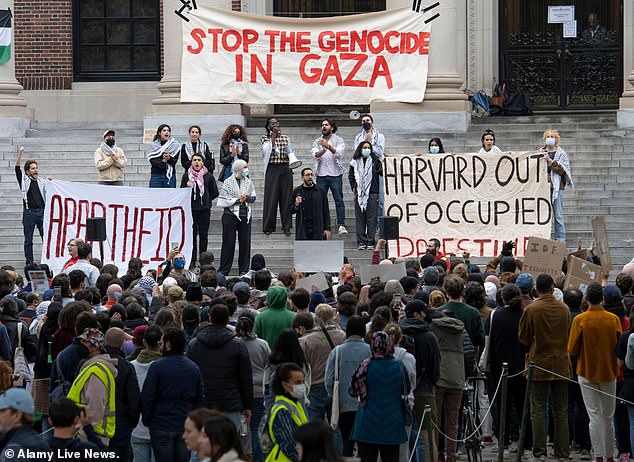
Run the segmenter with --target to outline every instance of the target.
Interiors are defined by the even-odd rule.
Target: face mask
[[[547,146],[551,147],[555,145],[555,138],[553,137],[547,137],[545,141]]]
[[[177,269],[183,269],[185,265],[185,261],[182,259],[178,259],[174,260],[174,267]]]
[[[84,344],[80,343],[77,348],[79,356],[83,359],[86,359],[89,355],[89,350]]]
[[[235,141],[236,140],[240,139],[240,133],[234,133],[233,135],[232,133],[232,137]]]
[[[371,123],[369,122],[363,122],[362,125],[363,129],[367,131],[368,130],[371,128]]]
[[[245,177],[245,178],[249,176],[249,171],[248,169],[244,169],[242,173],[243,177]]]
[[[363,157],[369,157],[371,153],[371,149],[367,148],[363,148],[361,151]]]
[[[439,146],[435,145],[434,145],[429,148],[431,154],[438,154],[440,149]]]
[[[106,140],[106,144],[110,147],[113,147],[115,144],[115,140],[111,138],[110,138]]]
[[[293,389],[290,393],[291,396],[296,399],[300,399],[304,397],[305,395],[306,389],[306,385],[304,384],[301,384],[297,385],[293,385]]]

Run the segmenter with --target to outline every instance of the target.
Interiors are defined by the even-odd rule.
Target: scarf
[[[571,187],[574,188],[574,184],[572,180],[569,159],[566,152],[560,147],[557,147],[553,161],[558,163],[564,170],[568,178]],[[553,187],[552,196],[553,201],[558,198],[561,184],[561,177],[558,173],[557,175],[551,167],[550,177],[551,179],[551,183]]]
[[[350,164],[353,167],[354,171],[355,180],[357,184],[357,201],[362,211],[366,211],[373,174],[373,160],[371,156],[365,159],[365,166],[364,163],[364,158],[353,159]]]
[[[239,213],[240,203],[235,201],[240,197],[241,194],[246,193],[250,196],[255,196],[255,189],[253,183],[249,178],[245,178],[238,180],[234,174],[225,180],[217,201],[217,206],[224,209],[227,208],[240,220]],[[249,202],[245,202],[247,209],[247,222],[250,222],[251,212],[251,206]]]
[[[165,152],[166,152],[172,157],[176,156],[180,151],[181,146],[175,138],[171,137],[162,145],[160,139],[153,141],[148,152],[147,151],[146,157],[148,160],[157,158],[162,157]],[[167,162],[167,169],[166,176],[169,181],[174,173],[174,167]]]
[[[23,200],[27,209],[29,208],[28,203],[27,195],[33,180],[29,175],[24,174],[22,177],[21,192]],[[45,180],[38,176],[36,180],[39,189],[43,199],[46,204],[45,187]]]
[[[116,153],[116,148],[117,148],[116,144],[111,147],[103,141],[100,146],[101,149],[104,154],[105,155],[110,157],[111,156]]]
[[[359,399],[362,406],[365,406],[367,399],[367,373],[371,361],[377,359],[388,359],[393,357],[394,351],[394,340],[392,336],[382,331],[378,331],[373,333],[371,341],[371,357],[362,361],[352,377],[351,388],[354,393]]]
[[[193,154],[203,154],[203,158],[206,158],[206,153],[208,149],[207,143],[199,139],[196,146],[198,150],[194,150],[192,140],[189,141],[184,144],[187,157],[187,160],[191,161]]]
[[[204,175],[208,173],[208,169],[204,165],[199,172],[195,171],[192,166],[187,170],[189,180],[197,185],[200,192],[200,197],[204,196]],[[196,189],[195,184],[192,188],[193,192],[193,197],[196,201]]]
[[[36,318],[30,323],[29,331],[31,335],[36,335],[38,325],[42,322],[46,314],[51,301],[42,301],[36,308]]]

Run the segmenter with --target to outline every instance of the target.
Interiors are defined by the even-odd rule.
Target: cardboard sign
[[[322,271],[329,272],[339,272],[343,265],[344,249],[344,244],[343,240],[336,240],[324,241],[326,240],[312,241],[302,240],[294,242],[294,266],[296,271],[301,272],[308,272],[310,273]]]
[[[601,263],[601,267],[608,273],[612,270],[612,262],[609,245],[606,226],[604,217],[598,217],[592,220],[593,235],[595,240],[595,244],[597,249],[597,253]]]
[[[571,255],[568,258],[568,270],[563,289],[575,288],[585,292],[589,284],[593,282],[601,282],[603,271],[602,267]]]
[[[427,239],[432,237],[440,240],[442,253],[459,255],[466,251],[476,258],[498,256],[505,241],[514,241],[516,248],[516,256],[522,257],[530,236],[549,238],[551,233],[552,209],[546,165],[542,153],[528,152],[507,152],[499,155],[457,154],[391,156],[384,158],[385,214],[399,220],[399,238],[389,241],[389,255],[400,257],[419,257],[426,252]]]
[[[143,139],[143,144],[151,144],[153,140],[153,138],[156,133],[156,129],[152,128],[146,128],[145,130],[144,128]]]
[[[28,273],[31,283],[32,292],[38,295],[40,295],[50,288],[49,285],[47,276],[45,271],[33,270],[35,271],[28,271]]]
[[[562,264],[566,253],[566,247],[564,242],[540,238],[531,236],[528,241],[522,272],[528,273],[536,277],[542,274],[549,274],[555,279],[561,275]]]
[[[585,260],[587,259],[587,249],[583,249],[576,251],[568,254],[568,258],[572,256],[573,256],[580,259]]]
[[[312,285],[316,286],[319,291],[323,291],[329,288],[327,280],[323,272],[319,272],[304,278],[296,280],[296,288],[301,288],[306,289],[309,293],[313,293]]]
[[[360,276],[362,284],[369,284],[373,278],[379,278],[381,282],[386,282],[389,280],[398,280],[407,275],[406,269],[404,263],[389,265],[390,264],[381,265],[366,265],[361,267]]]

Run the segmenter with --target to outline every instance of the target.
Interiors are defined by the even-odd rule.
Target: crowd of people
[[[404,262],[408,274],[399,280],[362,282],[346,260],[337,276],[326,274],[328,289],[300,289],[297,282],[306,275],[290,269],[273,275],[262,255],[254,255],[244,277],[227,277],[215,267],[212,253],[201,253],[197,272],[187,271],[183,256],[174,250],[161,269],[144,272],[141,260],[132,259],[125,271],[92,258],[90,246],[77,238],[67,243],[71,256],[60,274],[52,274],[46,265],[28,264],[22,271],[6,265],[0,269],[0,430],[0,450],[91,450],[122,461],[336,461],[356,455],[363,461],[455,461],[462,450],[460,408],[469,378],[478,377],[478,420],[483,442],[501,444],[509,454],[522,445],[537,461],[551,457],[566,461],[573,450],[583,459],[628,460],[634,441],[634,355],[633,288],[634,261],[626,265],[614,284],[592,283],[583,290],[564,286],[566,263],[559,277],[522,273],[522,261],[514,257],[512,241],[483,269],[468,258],[444,254],[437,239],[430,239],[426,253],[419,258],[380,259],[383,239],[373,249],[372,264],[387,265]],[[36,269],[47,272],[51,289],[36,295],[28,274]],[[509,374],[505,406],[501,406],[499,388],[503,374]],[[523,441],[519,441],[522,414],[527,407],[530,422]],[[600,264],[591,247],[588,259]],[[530,383],[527,378],[529,363],[534,366]],[[431,438],[424,428],[434,428]]]

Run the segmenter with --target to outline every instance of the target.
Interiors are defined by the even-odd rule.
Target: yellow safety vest
[[[115,385],[115,378],[109,367],[101,362],[97,361],[92,363],[81,371],[73,383],[67,397],[81,407],[85,407],[88,403],[82,403],[80,396],[86,382],[92,375],[96,376],[104,385],[105,389],[105,396],[106,400],[104,413],[102,421],[93,426],[96,434],[107,438],[112,438],[115,432],[116,418],[115,419],[116,408]]]
[[[304,409],[300,403],[289,399],[282,395],[277,395],[271,411],[269,422],[269,433],[271,440],[275,442],[275,437],[273,433],[273,423],[279,411],[285,409],[289,411],[294,422],[298,427],[308,422]],[[268,455],[265,462],[292,462],[281,450],[280,446],[276,442],[274,447]]]

